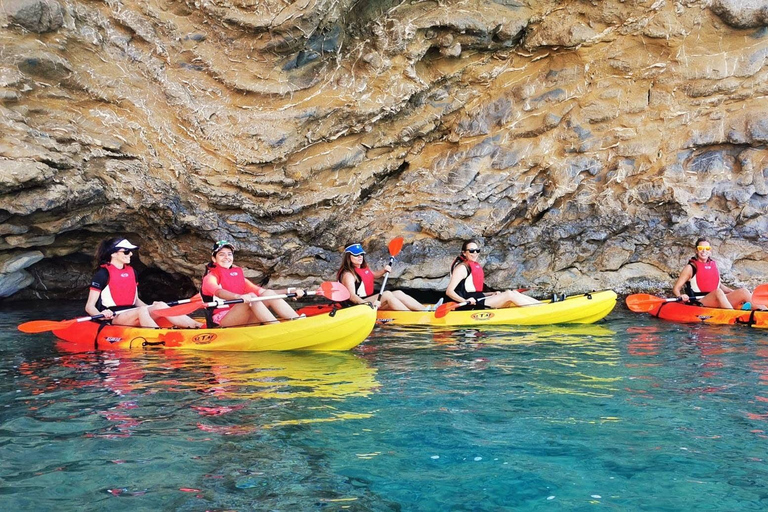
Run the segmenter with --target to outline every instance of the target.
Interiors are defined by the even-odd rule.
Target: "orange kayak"
[[[658,318],[679,323],[698,323],[732,325],[740,324],[760,328],[768,328],[768,311],[759,311],[737,310],[704,307],[691,305],[679,302],[663,302],[649,309],[648,313]]]

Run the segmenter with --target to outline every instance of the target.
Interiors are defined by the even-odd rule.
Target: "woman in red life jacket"
[[[452,263],[450,280],[446,289],[445,295],[450,300],[458,302],[468,301],[469,304],[458,309],[465,309],[502,308],[512,306],[526,306],[540,303],[539,301],[516,291],[508,290],[501,292],[484,292],[484,274],[482,266],[478,262],[480,255],[479,243],[473,239],[463,242],[461,253]],[[482,302],[477,301],[484,298]]]
[[[347,302],[353,304],[362,304],[367,303],[383,310],[408,311],[422,311],[427,310],[419,301],[399,290],[391,291],[386,290],[378,297],[374,285],[374,279],[383,276],[386,272],[391,271],[391,267],[387,265],[379,271],[371,270],[365,258],[365,252],[360,243],[350,245],[345,248],[340,269],[337,274],[337,280],[345,286],[350,292],[350,298]]]
[[[711,259],[711,243],[705,238],[699,238],[696,242],[696,254],[686,264],[673,288],[673,294],[686,302],[693,302],[708,307],[715,307],[727,309],[739,308],[751,302],[751,292],[745,288],[734,290],[722,284],[716,262]],[[751,303],[746,307],[751,310]]]
[[[150,306],[139,299],[136,274],[130,264],[132,253],[139,248],[124,238],[113,238],[100,242],[96,252],[96,260],[99,267],[92,280],[85,310],[91,316],[101,314],[114,325],[120,325],[150,327],[158,327],[152,312],[169,307],[163,302],[155,302]],[[200,328],[202,324],[187,316],[183,315],[166,318],[175,326],[187,328]]]
[[[206,272],[203,278],[201,291],[204,300],[209,301],[217,299],[229,300],[244,299],[244,303],[235,304],[228,307],[213,309],[211,321],[216,325],[223,327],[260,323],[277,322],[276,316],[285,319],[293,319],[299,316],[284,299],[276,299],[250,302],[252,299],[281,294],[296,293],[296,299],[305,296],[304,290],[290,288],[277,292],[263,288],[253,283],[244,276],[243,269],[233,265],[235,247],[227,241],[218,241],[213,245],[211,261],[206,267]]]

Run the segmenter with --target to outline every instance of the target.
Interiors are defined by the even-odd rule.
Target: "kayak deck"
[[[223,328],[182,329],[134,327],[102,324],[91,321],[73,324],[66,328],[52,331],[56,336],[71,346],[83,350],[132,349],[156,346],[169,349],[216,351],[287,351],[298,350],[331,351],[348,350],[362,343],[372,331],[376,320],[375,311],[368,306],[355,306],[320,315],[272,324]]]
[[[441,318],[436,318],[434,311],[413,312],[409,311],[377,311],[377,321],[384,324],[407,325],[455,326],[488,325],[547,325],[568,323],[587,324],[597,322],[609,314],[615,307],[617,296],[611,289],[579,295],[575,295],[558,302],[545,301],[541,304],[529,306],[465,311],[452,311]]]

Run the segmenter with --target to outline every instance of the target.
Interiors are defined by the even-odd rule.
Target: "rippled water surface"
[[[378,328],[356,351],[336,354],[210,354],[154,350],[125,353],[64,353],[50,334],[26,335],[14,330],[23,320],[68,318],[79,314],[75,307],[32,304],[0,312],[0,497],[3,510],[330,510],[494,511],[499,510],[768,510],[768,332],[742,327],[679,326],[624,312],[615,312],[605,321],[593,326],[445,330]]]

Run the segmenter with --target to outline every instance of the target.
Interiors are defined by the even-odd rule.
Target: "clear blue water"
[[[25,335],[14,329],[25,320],[66,318],[80,314],[74,306],[34,304],[0,312],[0,500],[2,510],[239,510],[408,511],[649,510],[768,510],[768,332],[742,327],[679,326],[626,312],[615,312],[596,326],[439,331],[380,328],[355,352],[339,354],[223,354],[151,352],[70,354],[59,351],[50,334]]]

